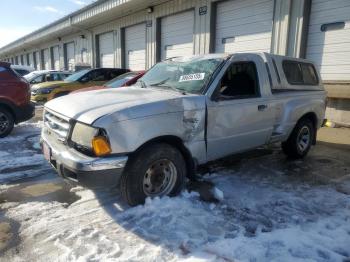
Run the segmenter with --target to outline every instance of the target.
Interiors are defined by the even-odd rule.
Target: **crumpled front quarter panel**
[[[112,148],[113,153],[128,153],[133,152],[144,144],[153,139],[166,136],[174,136],[181,139],[194,158],[201,162],[205,160],[206,156],[205,143],[204,139],[205,133],[205,97],[200,95],[184,96],[172,99],[139,105],[108,115],[97,120],[93,125],[103,127],[107,131]],[[121,115],[128,116],[129,120],[118,121]]]

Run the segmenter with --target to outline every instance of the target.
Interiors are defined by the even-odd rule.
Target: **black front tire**
[[[120,187],[122,196],[127,203],[132,206],[143,204],[148,196],[144,189],[144,178],[146,173],[153,164],[163,159],[171,161],[176,170],[176,178],[173,185],[169,188],[169,192],[165,195],[171,196],[175,196],[181,192],[185,183],[186,175],[186,165],[183,157],[179,150],[165,143],[160,143],[148,146],[129,158],[129,160],[121,178]],[[150,197],[156,197],[156,195]]]
[[[12,114],[7,109],[0,107],[0,138],[3,138],[9,135],[13,129],[14,127],[14,118]]]
[[[282,143],[282,148],[284,152],[289,158],[294,159],[300,159],[306,156],[308,153],[315,138],[316,134],[316,130],[311,120],[306,118],[305,119],[301,119],[296,125],[288,139],[288,140]],[[310,135],[308,139],[307,138],[307,143],[303,142],[304,146],[300,147],[300,137],[302,136],[302,132],[309,132]]]

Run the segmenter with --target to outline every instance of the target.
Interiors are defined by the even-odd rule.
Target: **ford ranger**
[[[321,83],[320,75],[311,61],[262,53],[243,53],[230,55],[220,54],[173,58],[156,64],[133,86],[126,88],[101,90],[76,94],[52,100],[45,105],[44,116],[44,126],[42,130],[42,146],[45,157],[62,177],[88,186],[119,185],[123,196],[130,205],[136,205],[144,202],[146,198],[166,195],[173,196],[180,192],[187,178],[193,178],[197,166],[236,153],[252,149],[270,143],[281,142],[283,150],[289,158],[303,158],[316,141],[316,134],[324,119],[326,94]]]

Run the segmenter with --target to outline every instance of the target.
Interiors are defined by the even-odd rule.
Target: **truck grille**
[[[69,121],[57,115],[46,110],[45,109],[44,116],[44,124],[50,133],[52,132],[56,134],[59,141],[65,141],[68,135],[69,129],[70,128]]]

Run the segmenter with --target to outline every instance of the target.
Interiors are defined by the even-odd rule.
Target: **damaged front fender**
[[[188,95],[181,96],[171,99],[144,104],[126,109],[130,119],[122,121],[114,121],[118,118],[117,114],[127,114],[122,110],[105,116],[97,120],[94,125],[105,129],[109,137],[113,153],[118,154],[127,153],[131,153],[135,151],[144,144],[159,137],[169,136],[173,136],[182,140],[184,145],[198,163],[202,163],[206,161],[205,133],[205,96],[199,95]],[[145,114],[146,116],[133,118],[133,116],[140,116]],[[152,114],[146,113],[151,111]]]

